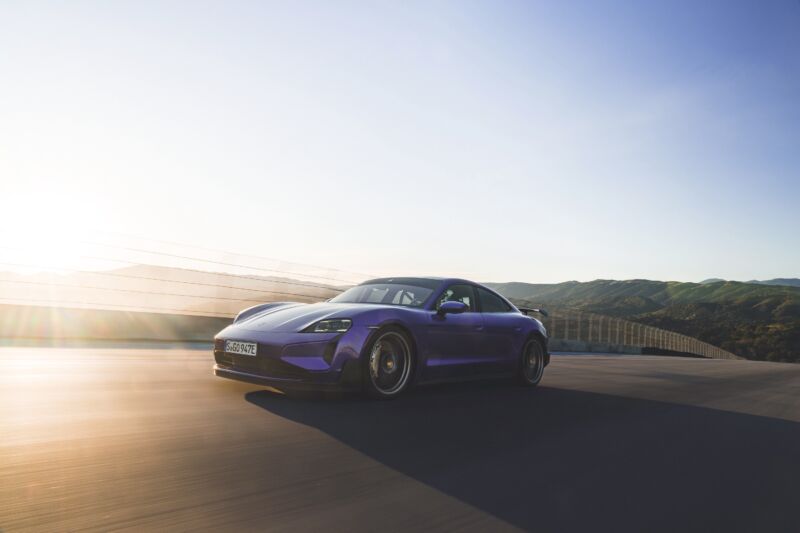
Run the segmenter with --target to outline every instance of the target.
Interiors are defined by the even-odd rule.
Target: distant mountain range
[[[766,285],[774,285],[783,286],[800,287],[800,278],[774,278],[776,279],[764,280],[750,280],[743,283]],[[728,281],[720,278],[711,278],[699,282],[702,284],[707,284]]]
[[[701,283],[668,282],[645,280],[596,280],[589,282],[573,281],[555,284],[501,283],[487,283],[505,296],[544,306],[564,306],[623,318],[683,333],[721,347],[736,354],[753,359],[800,362],[800,287],[785,283],[798,280],[770,280],[766,282],[741,282],[718,280],[707,280]]]

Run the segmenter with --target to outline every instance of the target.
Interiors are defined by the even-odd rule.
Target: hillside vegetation
[[[724,281],[698,283],[668,282],[641,280],[618,281],[610,280],[597,280],[590,282],[568,282],[556,284],[488,283],[506,297],[529,300],[544,306],[565,306],[627,319],[686,334],[750,359],[800,362],[800,287]]]

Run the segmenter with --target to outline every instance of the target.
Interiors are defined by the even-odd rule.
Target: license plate
[[[233,354],[251,356],[257,356],[257,344],[255,343],[227,340],[225,343],[225,352]]]

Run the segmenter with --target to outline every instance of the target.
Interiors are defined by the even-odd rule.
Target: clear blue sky
[[[708,277],[741,279],[800,276],[800,1],[776,2],[282,2],[4,2],[0,8],[0,184],[3,236],[103,229],[371,273],[460,275],[486,281],[542,281],[642,278],[697,281]]]

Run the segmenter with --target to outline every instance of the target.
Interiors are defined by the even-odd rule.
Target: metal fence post
[[[597,318],[597,324],[596,328],[597,332],[597,343],[601,343],[602,342],[601,338],[602,334],[602,321],[603,317],[604,316],[600,315]]]

